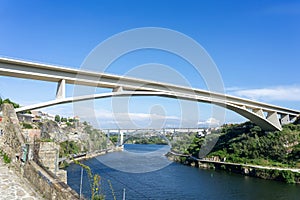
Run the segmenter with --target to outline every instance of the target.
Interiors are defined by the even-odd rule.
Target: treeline
[[[57,122],[70,122],[71,123],[73,122],[80,121],[74,118],[69,118],[58,115],[55,115],[54,121],[55,120]]]
[[[127,141],[127,143],[138,144],[154,144],[167,145],[168,143],[165,139],[157,136],[145,137],[138,137],[132,136],[134,137],[130,137]]]

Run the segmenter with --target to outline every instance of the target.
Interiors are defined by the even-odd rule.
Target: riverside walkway
[[[267,166],[263,166],[250,164],[234,163],[230,162],[214,161],[206,159],[198,159],[194,157],[191,157],[194,159],[201,162],[206,163],[214,163],[228,165],[234,165],[238,166],[249,167],[261,169],[275,170],[286,171],[290,171],[298,173],[300,173],[300,169],[298,168],[285,168],[279,167]]]
[[[204,159],[201,159],[194,157],[190,155],[173,152],[169,152],[169,153],[175,156],[189,157],[190,158],[197,161],[204,163],[221,164],[227,165],[238,166],[248,167],[262,169],[275,170],[286,171],[290,171],[298,173],[300,173],[300,168],[285,168],[279,167],[267,166],[263,166],[251,164],[235,163],[230,162],[216,161],[208,159],[202,158]]]
[[[22,178],[16,175],[14,171],[10,169],[4,164],[2,159],[0,159],[0,200],[40,200],[44,199],[32,189],[30,187],[28,183]]]

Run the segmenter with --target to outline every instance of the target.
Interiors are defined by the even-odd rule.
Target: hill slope
[[[232,125],[223,125],[221,132],[213,134],[209,137],[220,137],[212,150],[206,157],[217,157],[221,160],[225,160],[229,162],[248,164],[253,164],[267,166],[293,167],[300,168],[300,125],[290,124],[284,125],[282,131],[268,132],[261,130],[261,128],[250,122],[245,122],[247,123]],[[207,138],[204,139],[193,140],[195,141],[187,150],[189,154],[199,158],[199,149],[204,148]]]

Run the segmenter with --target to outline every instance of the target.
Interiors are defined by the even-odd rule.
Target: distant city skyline
[[[81,68],[84,61],[91,51],[102,42],[114,35],[127,30],[144,27],[161,27],[171,29],[182,33],[190,37],[203,46],[214,61],[219,70],[222,77],[226,94],[247,98],[294,109],[300,110],[300,83],[299,79],[300,47],[300,1],[227,1],[223,2],[215,1],[136,1],[92,1],[88,2],[80,1],[28,1],[24,2],[4,0],[0,2],[0,56],[20,59],[69,67]],[[186,60],[166,52],[148,49],[144,49],[124,55],[111,64],[106,72],[110,73],[174,83],[185,83],[196,88],[207,89],[207,85],[203,79]],[[162,124],[166,127],[194,127],[220,123],[211,116],[211,105],[183,102],[190,105],[188,111],[192,114],[183,117],[181,111],[181,104],[177,100],[154,97],[137,97],[129,100],[128,116],[138,127],[145,128],[150,124]],[[55,98],[56,84],[30,80],[26,80],[7,77],[0,77],[0,94],[2,98],[8,98],[22,105],[27,105],[50,100]],[[126,126],[128,122],[125,113],[115,113],[111,99],[95,100],[94,109],[97,117],[99,128],[116,128],[116,118],[119,125]],[[68,117],[74,115],[72,104],[50,107],[42,110],[51,114],[57,114]],[[225,123],[242,122],[246,119],[230,111],[226,111]],[[67,89],[67,96],[72,96],[74,87],[70,85]],[[95,92],[102,92],[107,90],[97,88]],[[197,119],[192,115],[198,109]],[[146,74],[140,72],[141,67]]]

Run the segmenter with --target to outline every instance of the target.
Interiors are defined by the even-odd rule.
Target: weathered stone
[[[31,197],[23,197],[22,200],[35,200],[35,198]]]
[[[19,190],[16,192],[17,196],[22,197],[26,195],[24,191],[23,190]]]
[[[49,171],[42,168],[35,161],[27,161],[25,164],[15,160],[17,154],[19,158],[22,156],[21,147],[25,143],[19,123],[15,112],[11,105],[4,105],[2,108],[4,119],[4,139],[1,135],[0,146],[5,148],[5,152],[11,157],[14,168],[11,171],[3,162],[0,158],[0,177],[5,177],[0,179],[0,199],[20,200],[27,199],[27,200],[31,199],[35,200],[40,199],[44,199],[34,192],[31,187],[35,187],[46,199],[65,200],[74,200],[79,199],[79,195]],[[45,156],[39,155],[45,158],[43,164],[52,169],[52,172],[56,172],[57,154],[59,150],[56,144],[50,144],[52,145],[46,144],[41,146],[42,151],[40,152],[45,154]],[[18,177],[14,170],[21,171],[22,176]],[[24,181],[23,176],[32,184],[30,185]]]

